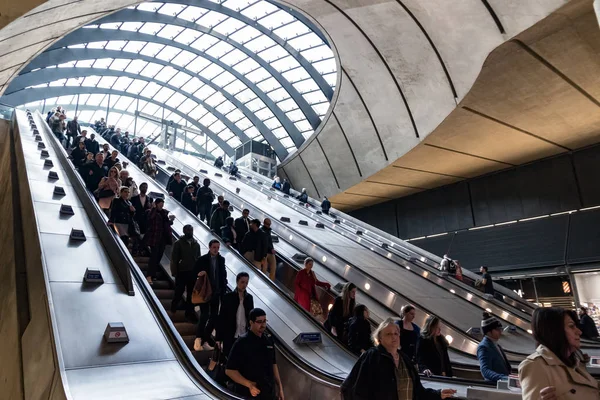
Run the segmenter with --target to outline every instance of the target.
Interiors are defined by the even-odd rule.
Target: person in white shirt
[[[245,272],[241,272],[236,277],[236,289],[224,295],[221,304],[216,332],[216,342],[222,347],[223,355],[228,356],[234,342],[247,331],[249,324],[249,313],[254,307],[253,296],[245,291],[249,281],[249,275]]]

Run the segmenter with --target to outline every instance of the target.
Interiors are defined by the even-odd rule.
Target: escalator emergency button
[[[85,283],[89,283],[100,284],[104,283],[104,281],[100,270],[86,268],[85,274],[83,279]]]
[[[117,322],[109,322],[105,330],[104,336],[107,343],[128,343],[129,339],[128,335],[123,323]]]

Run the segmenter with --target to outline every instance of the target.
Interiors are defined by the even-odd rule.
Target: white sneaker
[[[195,351],[201,351],[202,349],[201,339],[200,338],[196,338],[194,342],[194,343],[193,347]]]
[[[205,342],[202,346],[202,349],[208,351],[213,351],[214,349],[215,348],[211,346],[207,343],[209,342]]]

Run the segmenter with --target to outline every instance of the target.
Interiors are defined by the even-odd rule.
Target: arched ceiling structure
[[[3,101],[16,105],[60,104],[69,110],[78,109],[78,105],[154,114],[164,112],[165,119],[194,126],[208,135],[208,152],[233,155],[235,148],[250,139],[267,142],[282,161],[312,135],[329,109],[337,79],[336,61],[327,39],[313,23],[300,13],[265,0],[174,0],[169,2],[146,2],[120,10],[70,33],[51,46],[27,65],[5,90]],[[133,130],[131,123],[123,129]]]

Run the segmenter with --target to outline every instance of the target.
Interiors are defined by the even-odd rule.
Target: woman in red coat
[[[316,286],[325,287],[328,291],[331,286],[329,283],[320,281],[317,279],[315,274],[312,270],[314,260],[311,258],[306,258],[304,262],[304,268],[297,273],[295,280],[295,289],[294,300],[298,302],[303,308],[310,312],[311,310],[311,299],[319,300],[317,295]]]

